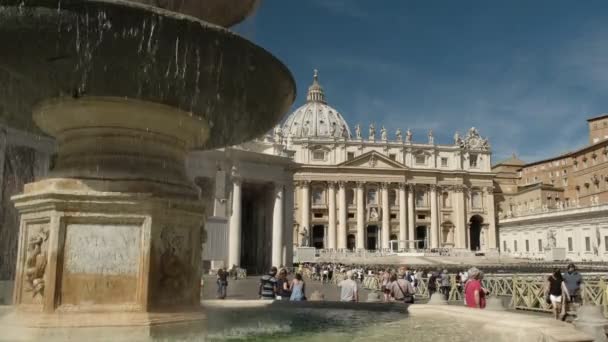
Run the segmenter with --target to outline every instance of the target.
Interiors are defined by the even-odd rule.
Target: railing
[[[545,295],[544,288],[547,274],[489,274],[484,276],[483,285],[493,296],[507,297],[511,298],[509,306],[514,309],[547,312],[551,312],[551,306],[545,302]],[[608,318],[608,276],[604,273],[584,273],[583,278],[583,283],[580,290],[582,305],[596,305],[604,307],[604,315]],[[456,281],[456,276],[451,274],[448,301],[459,301],[463,299],[462,289]],[[374,291],[381,291],[381,280],[379,276],[365,276],[361,284],[363,288]],[[429,297],[428,284],[428,278],[418,278],[415,297],[423,299]],[[334,272],[331,283],[336,284],[346,277],[344,273]],[[440,282],[438,278],[436,289],[440,289]],[[310,279],[311,274],[309,270],[306,277]]]

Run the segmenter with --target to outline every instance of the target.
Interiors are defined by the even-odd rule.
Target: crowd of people
[[[463,299],[466,307],[482,309],[486,307],[486,298],[490,295],[490,291],[483,286],[484,273],[475,267],[457,272],[454,276],[456,287],[452,287],[452,276],[445,268],[443,271],[411,270],[404,266],[397,268],[370,266],[349,266],[337,263],[325,263],[311,264],[305,263],[290,271],[286,268],[279,269],[272,267],[270,271],[260,279],[258,294],[261,299],[275,300],[306,301],[306,285],[302,275],[307,274],[313,280],[325,283],[330,283],[336,274],[345,274],[337,284],[340,291],[340,300],[347,302],[358,302],[360,289],[366,276],[372,276],[378,278],[384,302],[398,302],[413,303],[422,279],[427,279],[426,285],[429,298],[437,292],[444,296],[445,300],[449,300],[451,291],[458,291]],[[576,271],[575,265],[569,264],[566,272],[562,273],[560,269],[555,269],[545,282],[544,290],[546,303],[552,307],[556,319],[565,320],[570,304],[580,302],[580,288],[583,279],[580,273]],[[226,298],[226,289],[228,285],[228,277],[233,276],[236,280],[235,270],[228,271],[220,268],[217,273],[217,296],[221,299]],[[290,274],[294,275],[290,281]]]

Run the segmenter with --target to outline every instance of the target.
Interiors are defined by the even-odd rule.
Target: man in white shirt
[[[346,278],[337,284],[340,289],[341,287],[340,300],[344,302],[358,302],[358,292],[357,283],[353,279],[353,272],[348,270],[346,274]]]

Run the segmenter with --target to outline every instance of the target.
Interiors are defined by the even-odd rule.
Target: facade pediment
[[[370,151],[355,158],[347,161],[338,165],[338,167],[350,167],[369,168],[392,169],[406,169],[405,165],[404,165],[381,154],[375,151]]]

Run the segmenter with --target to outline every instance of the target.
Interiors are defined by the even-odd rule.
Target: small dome
[[[309,88],[307,96],[307,103],[297,109],[288,117],[283,125],[282,131],[284,136],[299,138],[306,137],[339,137],[350,138],[351,134],[347,123],[338,111],[327,104],[323,89],[318,81],[318,73],[315,69],[312,85]]]

